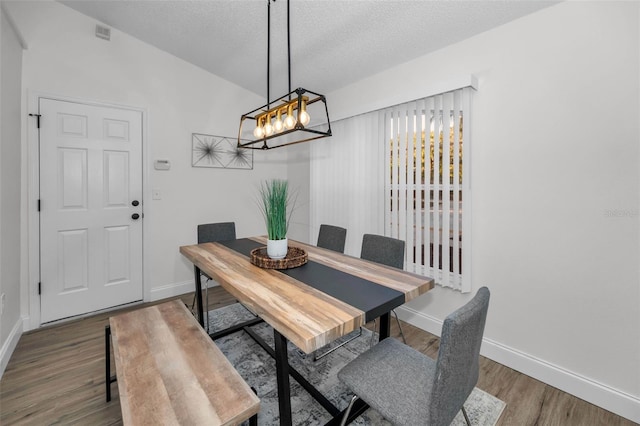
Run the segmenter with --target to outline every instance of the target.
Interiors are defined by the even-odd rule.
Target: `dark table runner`
[[[306,264],[296,268],[278,271],[365,312],[365,321],[368,322],[403,304],[405,296],[401,292],[310,260]],[[237,239],[237,240],[218,242],[235,251],[250,257],[251,250],[260,247],[264,247],[264,244],[248,239]]]

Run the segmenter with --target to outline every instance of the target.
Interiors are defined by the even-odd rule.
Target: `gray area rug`
[[[214,341],[248,384],[256,390],[261,402],[261,407],[258,417],[258,425],[277,425],[279,420],[276,379],[275,361],[251,338],[245,332],[241,331]],[[288,349],[289,363],[326,396],[334,404],[341,409],[345,409],[352,395],[338,379],[337,374],[340,369],[359,354],[369,348],[371,331],[364,329],[362,336],[315,362],[312,354],[306,355],[290,342]],[[322,425],[330,419],[330,415],[291,377],[291,397],[293,425]],[[476,387],[465,404],[465,408],[472,424],[476,426],[491,426],[495,425],[506,404]],[[209,312],[209,333],[213,332],[254,317],[252,313],[238,303]],[[373,409],[369,409],[365,414],[352,423],[356,425],[391,425]],[[252,327],[269,345],[273,348],[273,330],[266,322]],[[466,426],[461,411],[451,424],[457,426]]]

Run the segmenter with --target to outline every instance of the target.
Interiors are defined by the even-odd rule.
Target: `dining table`
[[[280,425],[292,425],[289,375],[295,378],[334,418],[327,424],[338,424],[343,412],[326,398],[298,372],[289,365],[287,349],[288,341],[308,354],[378,318],[380,341],[390,335],[390,311],[434,288],[434,279],[290,239],[289,246],[305,250],[308,260],[303,265],[288,269],[270,269],[254,265],[251,261],[251,251],[267,245],[266,235],[225,241],[181,246],[180,251],[194,266],[197,318],[204,326],[201,286],[201,272],[211,277],[241,303],[257,315],[257,319],[223,331],[210,334],[212,339],[243,328],[275,359]],[[268,345],[247,326],[264,320],[274,330],[274,349]],[[352,419],[368,408],[362,401],[351,412]]]

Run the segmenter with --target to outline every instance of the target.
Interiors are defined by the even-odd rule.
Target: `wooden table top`
[[[180,247],[180,252],[202,271],[214,279],[242,303],[246,305],[299,348],[309,353],[362,326],[376,313],[346,302],[286,273],[303,274],[311,268],[321,269],[325,272],[343,273],[339,280],[361,285],[359,293],[370,293],[366,288],[399,295],[392,305],[393,309],[433,288],[433,279],[291,240],[288,245],[299,247],[307,251],[309,263],[299,268],[282,271],[261,268],[251,264],[248,256],[227,246],[235,242],[209,243]],[[266,245],[266,237],[253,237],[249,239],[234,240],[240,244]],[[367,295],[351,294],[352,299]]]
[[[109,317],[124,425],[179,425],[183,424],[236,425],[259,411],[259,399],[236,371],[180,300],[169,302]]]

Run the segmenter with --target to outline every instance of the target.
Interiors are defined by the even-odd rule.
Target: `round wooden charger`
[[[253,249],[250,254],[250,259],[251,263],[262,268],[269,269],[288,269],[298,267],[308,262],[308,256],[305,250],[295,247],[288,247],[287,255],[282,259],[271,259],[267,254],[267,247],[258,247],[260,248]]]

